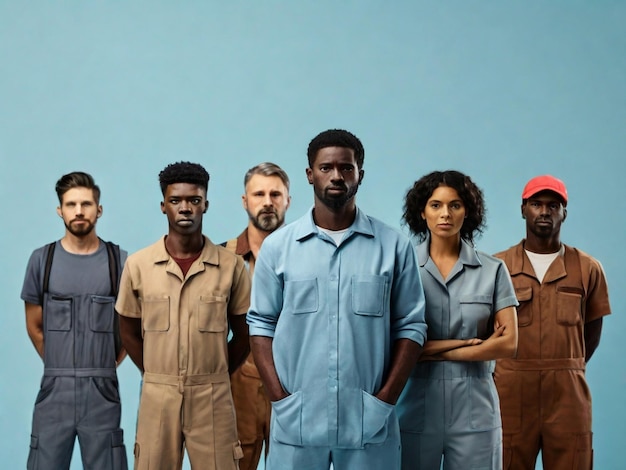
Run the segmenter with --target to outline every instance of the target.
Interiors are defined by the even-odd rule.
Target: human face
[[[176,183],[167,186],[164,196],[164,200],[161,204],[162,212],[167,216],[170,232],[175,232],[182,235],[192,234],[202,230],[202,218],[208,207],[208,202],[206,199],[206,190],[202,187],[194,184],[186,183]]]
[[[441,185],[435,189],[426,203],[426,205],[421,215],[426,222],[432,237],[448,238],[453,237],[460,238],[460,232],[464,222],[466,214],[466,209],[464,204],[457,191],[450,187]]]
[[[364,171],[358,169],[353,150],[348,148],[340,147],[328,147],[318,150],[312,168],[305,169],[309,183],[313,185],[316,199],[330,209],[339,209],[353,201],[363,177]]]
[[[542,191],[525,200],[522,204],[522,216],[526,221],[527,232],[539,238],[551,238],[560,234],[560,229],[562,222],[566,219],[567,212],[560,198],[556,193],[549,191]]]
[[[95,227],[97,220],[102,213],[102,207],[98,205],[94,197],[93,190],[85,187],[77,187],[70,189],[63,194],[61,203],[57,210],[58,215],[63,218],[64,224],[68,232],[77,237],[84,237],[90,234]]]
[[[284,224],[285,214],[290,204],[290,198],[287,188],[279,176],[274,175],[270,176],[255,174],[250,179],[246,185],[245,193],[242,197],[243,206],[247,213],[252,224],[258,229],[265,232],[272,232]]]

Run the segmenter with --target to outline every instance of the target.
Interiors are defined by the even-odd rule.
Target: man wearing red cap
[[[500,397],[503,430],[504,466],[508,469],[534,469],[538,452],[542,452],[543,467],[550,470],[571,469],[591,469],[593,464],[591,421],[591,397],[585,378],[585,367],[600,341],[603,316],[610,314],[607,284],[602,267],[598,261],[578,249],[562,244],[560,240],[561,224],[566,220],[568,196],[564,182],[552,176],[544,175],[531,179],[523,189],[521,211],[526,223],[526,238],[517,245],[496,255],[505,261],[510,272],[519,302],[518,313],[519,335],[517,358],[497,360],[495,379]]]

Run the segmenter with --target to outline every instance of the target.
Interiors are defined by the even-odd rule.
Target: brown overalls
[[[235,416],[229,382],[227,341],[228,331],[228,316],[246,314],[249,304],[250,280],[242,259],[213,244],[205,237],[205,248],[185,276],[165,248],[164,239],[130,256],[125,264],[116,308],[121,315],[142,319],[144,339],[144,372],[135,446],[135,470],[171,470],[181,467],[184,447],[187,452],[192,468],[225,470],[238,468],[237,462],[242,456],[237,437]]]
[[[239,462],[240,470],[256,470],[265,442],[265,456],[269,450],[269,433],[271,409],[271,404],[267,396],[253,358],[252,353],[250,353],[243,364],[231,374],[231,386],[237,419],[237,428],[243,451],[243,457]],[[254,271],[255,258],[250,249],[246,229],[238,238],[230,240],[225,244],[226,249],[243,257],[251,277]]]
[[[544,468],[551,470],[591,469],[593,461],[591,417],[591,396],[585,377],[585,349],[584,332],[585,324],[610,313],[607,285],[601,265],[590,256],[574,248],[564,246],[564,255],[554,259],[540,284],[524,251],[523,242],[496,255],[505,261],[510,272],[519,303],[518,311],[519,339],[516,359],[501,359],[496,362],[495,381],[500,397],[503,427],[504,469],[534,470],[537,456],[541,449]]]

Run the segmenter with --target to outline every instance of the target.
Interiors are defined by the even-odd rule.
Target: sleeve
[[[516,297],[515,291],[509,272],[504,263],[501,259],[496,259],[497,265],[494,297],[493,299],[494,313],[499,311],[505,308],[513,306],[517,307],[519,304]]]
[[[585,323],[590,322],[598,319],[611,313],[611,311],[608,294],[608,286],[605,274],[602,266],[599,261],[589,257],[587,263],[580,263],[588,270],[588,283],[585,314]]]
[[[233,283],[231,289],[231,293],[228,305],[228,315],[242,315],[246,314],[249,307],[250,297],[250,277],[245,267],[243,260],[240,256],[234,255],[236,259],[236,263],[233,276]]]
[[[21,293],[21,299],[29,303],[37,305],[42,305],[43,288],[42,284],[43,266],[43,262],[45,248],[40,248],[32,253],[29,259],[27,266]]]
[[[132,256],[125,261],[121,277],[118,295],[115,307],[116,311],[121,315],[136,318],[142,318],[141,304],[139,298],[139,290],[137,286],[140,284],[140,271]]]
[[[415,251],[407,238],[406,243],[399,243],[396,255],[396,269],[391,290],[391,333],[393,341],[400,339],[409,339],[423,345],[426,340],[427,328],[425,320],[425,298]]]
[[[261,247],[255,266],[253,277],[250,308],[248,312],[247,321],[249,325],[249,332],[250,336],[260,336],[273,337],[283,304],[283,283],[271,264],[276,262],[270,239],[266,239]]]

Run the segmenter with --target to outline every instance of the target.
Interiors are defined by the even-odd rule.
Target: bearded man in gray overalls
[[[110,470],[127,470],[127,461],[122,430],[120,426],[121,410],[116,368],[125,354],[120,345],[117,316],[114,307],[122,264],[127,254],[117,246],[101,240],[96,234],[95,225],[103,210],[99,203],[100,191],[90,174],[75,172],[63,176],[56,184],[59,206],[56,211],[65,223],[65,234],[62,239],[35,250],[29,260],[21,296],[25,303],[27,329],[34,346],[44,362],[44,372],[39,393],[36,400],[27,469],[32,470],[61,470],[69,468],[75,442],[78,436],[84,469]]]

